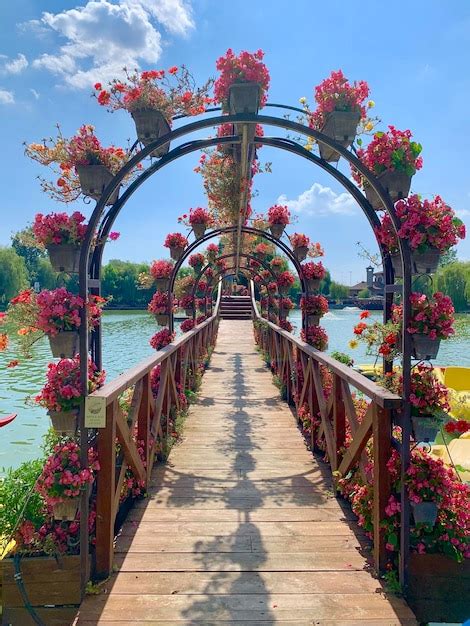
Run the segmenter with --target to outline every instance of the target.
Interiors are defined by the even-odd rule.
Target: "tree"
[[[331,280],[331,276],[329,271],[327,271],[324,280],[323,278],[320,284],[320,293],[324,295],[328,295],[330,292]]]
[[[148,289],[140,289],[138,285],[138,277],[141,272],[149,272],[149,265],[142,263],[141,264],[124,261],[114,259],[104,266],[102,276],[102,295],[105,297],[112,297],[112,304],[121,306],[138,307],[144,308],[148,303],[151,297],[152,290]]]
[[[44,289],[53,289],[57,287],[57,274],[52,267],[52,266],[48,258],[39,258],[37,262],[36,275],[36,279],[39,284],[41,290]],[[67,280],[67,288],[70,289],[69,282]]]
[[[31,227],[28,227],[20,231],[19,231],[12,236],[12,246],[18,255],[24,259],[31,283],[35,282],[38,278],[38,273],[41,259],[45,259],[46,253],[44,247],[39,245],[36,241]]]
[[[0,247],[0,299],[4,302],[9,300],[15,296],[23,289],[28,287],[28,274],[25,262],[23,258],[17,254],[14,248]]]
[[[442,254],[441,255],[439,261],[439,267],[444,267],[452,263],[454,263],[458,261],[457,256],[457,252],[455,247],[453,247],[448,250]]]
[[[470,308],[470,262],[458,262],[458,261],[439,268],[434,278],[433,285],[435,289],[442,292],[453,300],[454,307],[457,312],[465,311]]]
[[[370,292],[368,288],[367,288],[360,290],[358,294],[358,298],[369,298],[370,296]]]
[[[338,283],[334,281],[331,281],[329,294],[331,298],[335,300],[339,300],[346,299],[349,295],[349,288],[345,285]]]

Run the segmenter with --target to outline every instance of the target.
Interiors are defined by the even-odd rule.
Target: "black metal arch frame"
[[[366,182],[376,193],[389,216],[396,233],[400,225],[392,200],[377,178],[352,152],[322,133],[298,122],[275,116],[246,113],[234,115],[219,115],[183,125],[148,145],[130,159],[114,177],[104,190],[91,216],[81,251],[79,269],[79,286],[81,298],[87,298],[89,292],[98,294],[100,290],[100,272],[104,245],[114,221],[123,207],[135,191],[156,172],[186,154],[215,145],[241,143],[239,135],[191,141],[178,146],[142,172],[125,190],[120,198],[112,205],[107,214],[103,215],[109,198],[120,186],[126,176],[148,156],[163,145],[201,130],[228,123],[237,124],[256,124],[279,127],[297,134],[309,137],[333,149],[358,171]],[[411,310],[410,300],[412,272],[411,252],[407,241],[398,238],[399,249],[403,270],[402,298],[403,302],[403,332],[402,336],[403,354],[402,364],[403,384],[403,408],[401,417],[402,443],[400,447],[403,483],[410,458],[411,408],[409,400],[411,376],[411,337],[406,331]],[[379,221],[369,202],[353,183],[333,166],[292,140],[283,138],[255,137],[254,142],[288,151],[304,158],[328,172],[352,195],[363,211],[372,227],[378,226]],[[400,576],[402,583],[406,585],[409,548],[409,502],[404,488],[402,488],[401,517],[401,543]],[[80,366],[82,387],[87,392],[88,331],[86,313],[83,311],[80,332]],[[393,288],[386,290],[393,282],[393,273],[390,257],[378,241],[385,271],[385,304],[384,317],[388,320],[393,299]],[[84,424],[84,405],[80,413],[81,458],[83,463],[87,460],[88,434]],[[101,330],[93,334],[93,354],[98,356],[101,350]],[[81,524],[81,546],[88,545],[86,524]],[[88,518],[88,507],[83,496],[81,514],[83,520]],[[90,261],[90,252],[96,232],[100,243],[95,247]],[[294,107],[274,104],[270,106],[304,112]]]

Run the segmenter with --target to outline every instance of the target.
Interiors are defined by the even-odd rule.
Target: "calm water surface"
[[[25,401],[26,397],[36,395],[44,383],[47,365],[51,358],[48,342],[45,338],[34,347],[34,359],[22,361],[16,368],[6,369],[6,364],[15,356],[13,348],[0,354],[0,416],[15,412],[18,416],[15,421],[0,430],[0,468],[19,465],[22,461],[37,457],[42,437],[49,427],[49,419],[44,409],[36,406],[29,406]],[[104,350],[104,366],[109,381],[154,352],[147,341],[156,330],[154,319],[144,311],[105,312],[103,320]],[[354,359],[356,364],[373,362],[373,357],[367,357],[362,346],[354,350],[349,349],[348,344],[353,335],[352,329],[359,319],[359,310],[339,310],[330,312],[323,318],[322,323],[329,336],[329,352],[337,350],[349,353]],[[467,332],[461,332],[459,337],[441,343],[438,364],[470,366],[470,334],[468,330],[470,323],[470,316],[462,316],[467,320],[465,324],[461,323],[460,328],[466,326]],[[293,311],[290,318],[297,327],[295,333],[300,334],[300,311]],[[371,318],[381,319],[381,312],[373,312]]]

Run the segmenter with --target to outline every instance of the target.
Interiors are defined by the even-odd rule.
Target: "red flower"
[[[11,360],[6,366],[8,368],[13,368],[19,365],[19,360],[13,359],[15,360]]]
[[[370,312],[366,310],[364,311],[362,311],[360,315],[360,319],[365,319],[369,317],[370,317]]]
[[[178,68],[177,66],[173,66],[169,68],[168,73],[173,75],[177,73],[178,72]]]
[[[115,231],[114,231],[109,234],[109,237],[112,242],[113,241],[117,240],[120,236],[120,233]]]
[[[102,84],[100,82],[96,82],[94,86],[95,90],[100,91],[102,88]]]

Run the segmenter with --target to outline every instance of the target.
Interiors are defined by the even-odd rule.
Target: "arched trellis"
[[[82,247],[79,268],[79,282],[80,294],[84,299],[90,293],[100,293],[100,270],[105,241],[119,212],[136,190],[153,174],[185,154],[218,144],[231,144],[241,142],[238,136],[198,140],[178,146],[142,172],[128,187],[103,218],[103,214],[108,200],[119,187],[126,176],[144,159],[165,144],[200,130],[228,123],[237,124],[257,124],[280,127],[292,132],[307,136],[335,150],[351,165],[356,168],[368,185],[375,191],[388,214],[397,233],[401,223],[396,214],[392,200],[377,178],[353,153],[322,133],[305,125],[284,118],[255,114],[238,114],[212,117],[187,124],[176,129],[148,145],[135,155],[114,177],[103,192],[93,211]],[[411,366],[411,337],[406,331],[411,310],[410,300],[411,286],[411,252],[407,242],[398,238],[399,250],[403,268],[403,285],[402,289],[403,305],[402,343],[403,349],[402,371],[403,377],[403,406],[401,422],[402,432],[401,458],[402,462],[402,484],[409,463],[411,426],[411,407],[409,402]],[[309,152],[295,142],[281,138],[255,137],[254,142],[286,150],[309,160],[331,174],[356,200],[372,226],[378,225],[378,219],[364,195],[340,172],[324,160]],[[401,580],[405,583],[409,549],[409,503],[403,487],[401,511]],[[88,327],[86,315],[83,311],[80,332],[80,365],[82,387],[86,395],[88,358]],[[389,313],[393,290],[386,289],[393,281],[393,272],[389,255],[385,253],[383,246],[378,242],[385,269],[386,317]],[[81,459],[84,464],[87,460],[88,434],[84,424],[84,407],[80,413]],[[99,352],[101,343],[101,331],[94,333],[93,352]],[[88,545],[86,524],[81,524],[81,546]],[[82,496],[81,519],[88,519],[88,504]],[[90,250],[97,231],[99,238],[90,261]]]

